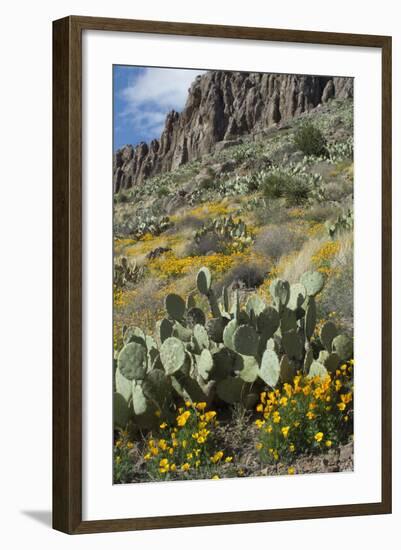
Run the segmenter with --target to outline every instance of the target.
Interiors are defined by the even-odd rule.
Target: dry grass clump
[[[338,216],[341,212],[341,208],[337,206],[329,205],[315,204],[309,208],[304,211],[304,218],[306,221],[318,223],[326,222],[328,220],[333,219]]]
[[[342,179],[338,179],[330,181],[326,184],[323,191],[324,195],[326,201],[337,203],[340,203],[346,198],[353,193],[353,182],[348,180]]]
[[[223,286],[235,288],[245,288],[250,289],[256,288],[263,284],[264,281],[268,274],[267,265],[262,265],[259,263],[249,263],[245,262],[235,266],[224,274],[221,280],[216,285],[216,289],[218,293],[222,290]]]
[[[320,305],[322,317],[333,315],[339,320],[343,328],[352,336],[353,330],[353,311],[354,307],[353,282],[353,244],[351,235],[347,235],[339,241],[339,247],[338,251],[331,261],[331,265],[333,273],[328,280],[322,293]]]
[[[280,273],[280,277],[292,283],[297,282],[305,271],[311,270],[314,268],[312,259],[327,239],[325,236],[320,238],[312,238],[306,241],[305,242],[300,250],[282,259],[278,267]]]
[[[287,225],[281,226],[269,226],[264,229],[257,235],[254,247],[257,252],[270,258],[276,263],[281,257],[299,249],[306,238],[302,233]]]

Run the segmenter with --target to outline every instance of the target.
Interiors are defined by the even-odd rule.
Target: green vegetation
[[[352,442],[353,346],[353,155],[352,100],[335,100],[292,121],[286,127],[243,138],[243,142],[147,180],[144,184],[115,195],[114,214],[114,390],[114,478],[116,483],[169,479],[195,479],[302,472],[305,456],[311,463],[322,454],[334,461],[342,446]]]
[[[306,122],[297,129],[294,136],[294,142],[298,149],[308,156],[320,156],[325,155],[327,151],[326,146],[326,140],[322,132],[310,122]]]

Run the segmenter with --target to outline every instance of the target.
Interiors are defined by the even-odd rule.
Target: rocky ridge
[[[353,79],[344,77],[317,76],[211,71],[197,77],[190,87],[185,107],[181,113],[174,111],[169,112],[166,118],[164,129],[159,140],[152,140],[149,144],[142,142],[135,146],[127,145],[115,152],[113,170],[113,184],[115,192],[142,184],[146,178],[171,170],[211,152],[238,143],[242,136],[275,126],[279,126],[296,116],[309,111],[333,98],[343,99],[353,97]]]

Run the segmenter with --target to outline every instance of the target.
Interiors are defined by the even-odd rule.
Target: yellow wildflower
[[[190,468],[189,462],[188,464],[187,462],[185,463],[181,466],[181,470],[184,471],[188,471]]]
[[[324,434],[321,432],[317,432],[314,437],[314,438],[317,442],[321,442],[322,438],[323,440]]]
[[[288,433],[290,429],[290,427],[288,426],[284,426],[286,427],[282,427],[281,430],[282,433],[285,439],[286,438],[288,437]]]
[[[289,467],[287,471],[289,475],[294,475],[295,473],[295,468],[293,467]]]
[[[224,454],[223,451],[217,451],[210,459],[214,464],[220,461]]]
[[[177,417],[177,425],[181,427],[185,426],[185,425],[189,418],[191,414],[191,412],[190,411],[186,411]]]
[[[161,459],[159,463],[159,472],[162,473],[166,473],[168,472],[170,467],[167,459]]]

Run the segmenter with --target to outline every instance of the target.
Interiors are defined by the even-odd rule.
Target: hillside
[[[245,73],[211,71],[198,77],[189,89],[186,105],[181,113],[174,111],[168,113],[160,139],[147,144],[142,142],[135,146],[129,145],[115,152],[114,161],[114,192],[139,185],[148,177],[171,170],[214,151],[217,143],[220,148],[248,134],[253,134],[277,124],[281,124],[334,98],[343,99],[353,97],[353,78],[275,74]]]
[[[224,105],[213,132],[203,116],[202,100],[191,113],[194,97],[209,97],[225,74],[220,72],[194,82],[183,113],[170,115],[168,147],[166,129],[153,151],[159,151],[149,172],[127,168],[143,144],[132,149],[131,161],[125,160],[124,170],[132,179],[122,179],[114,196],[114,340],[116,363],[115,396],[115,481],[121,482],[335,471],[353,469],[352,425],[353,255],[353,103],[351,81],[331,79],[302,80],[302,97],[298,77],[288,77],[287,84],[292,92],[279,102],[279,122],[269,117],[271,105],[247,110],[246,84],[254,75],[242,76],[240,88]],[[177,451],[177,468],[163,449],[173,449],[176,431],[185,442],[192,437],[203,440],[192,421],[204,424],[202,407],[207,407],[211,418],[218,414],[219,423],[210,422],[206,431],[212,433],[204,448],[194,446],[192,452]],[[301,408],[290,415],[285,392],[298,395],[292,400]],[[180,136],[185,136],[187,154],[178,156]],[[278,319],[271,332],[266,333],[266,316]],[[136,362],[147,352],[146,367]],[[198,93],[208,80],[210,91]],[[201,453],[199,461],[191,458],[194,452]],[[324,400],[335,402],[333,412]],[[320,395],[316,402],[308,396]]]

